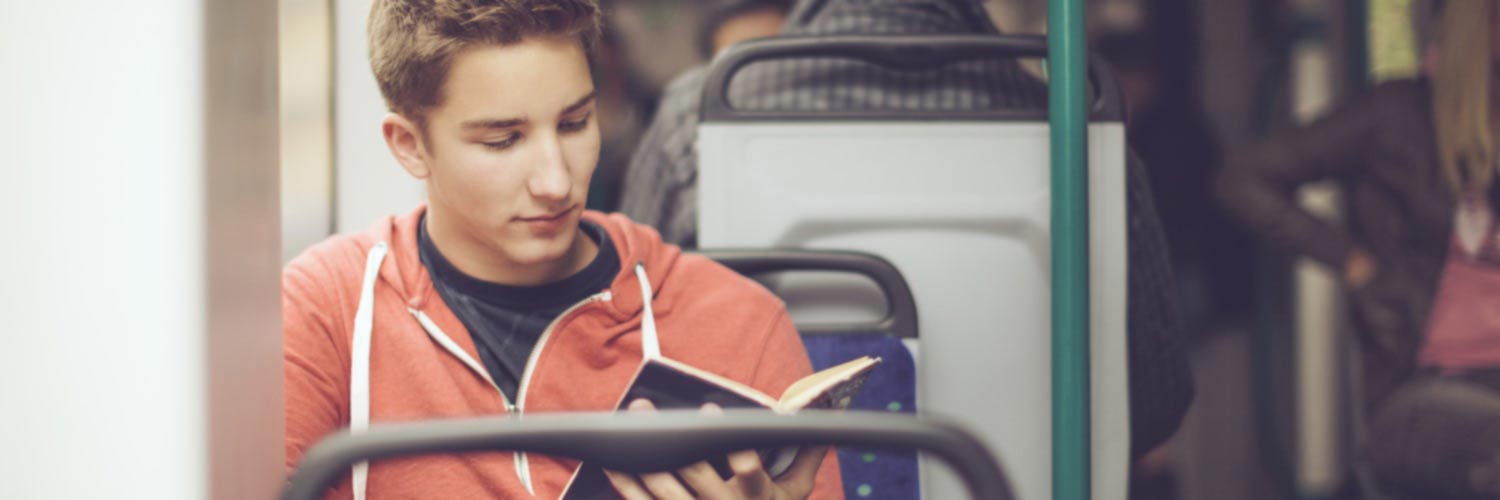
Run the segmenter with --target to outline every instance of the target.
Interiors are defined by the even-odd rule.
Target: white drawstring
[[[643,265],[637,263],[635,270],[642,292],[643,311],[642,328],[642,350],[644,359],[657,359],[661,357],[661,353],[651,305],[653,299],[651,287]]]
[[[408,308],[408,312],[413,315],[428,335],[449,353],[460,360],[473,372],[486,381],[498,394],[500,390],[487,370],[441,330],[424,312],[410,308]]]
[[[373,318],[374,301],[373,294],[379,270],[388,250],[388,245],[384,242],[379,242],[371,250],[368,256],[360,294],[360,300],[355,316],[351,358],[350,399],[350,428],[352,433],[358,433],[368,429],[370,407],[369,368]],[[365,500],[368,469],[368,461],[362,461],[355,464],[352,471],[353,494],[355,500]]]
[[[506,400],[505,396],[486,369],[455,342],[423,312],[409,307],[408,312],[413,315],[429,337],[451,354],[462,362],[472,371],[488,383],[504,401],[507,413],[519,415],[519,409]],[[514,452],[517,477],[521,480],[528,493],[535,494],[524,452]]]
[[[374,289],[382,263],[388,252],[388,245],[384,242],[379,242],[370,250],[362,283],[359,306],[356,311],[351,352],[350,405],[350,429],[352,433],[362,432],[369,427],[370,398],[370,353],[373,327]],[[643,315],[642,324],[642,345],[643,357],[650,359],[661,358],[661,353],[651,303],[653,299],[652,290],[643,265],[637,263],[635,270],[642,292]],[[352,480],[354,500],[364,500],[366,496],[369,461],[361,461],[352,466]],[[412,311],[425,330],[451,352],[463,353],[444,336],[424,315],[417,311]],[[458,357],[473,369],[477,363],[466,355]],[[485,370],[475,369],[482,376],[489,375]]]

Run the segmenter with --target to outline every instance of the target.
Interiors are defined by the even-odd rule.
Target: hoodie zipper
[[[529,384],[537,364],[541,352],[559,323],[582,307],[598,302],[612,301],[612,293],[607,290],[582,300],[560,313],[544,330],[532,352],[524,369],[522,377],[519,383],[517,403],[513,410],[518,417],[523,415]],[[532,482],[527,454],[523,452],[517,452],[517,470],[523,484],[529,492],[535,495]]]
[[[471,370],[490,385],[500,397],[507,414],[520,416],[519,407],[512,403],[506,395],[493,380],[487,371],[453,341],[421,310],[407,309],[418,321],[426,332],[452,355],[457,358]],[[521,453],[516,452],[514,461],[517,475],[522,481],[527,490],[534,495],[529,479],[529,473],[522,467],[526,457]]]

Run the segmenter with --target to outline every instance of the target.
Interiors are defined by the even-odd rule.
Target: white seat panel
[[[918,305],[921,341],[918,361],[920,409],[955,418],[979,432],[1005,463],[1021,499],[1048,500],[1051,491],[1049,138],[1045,122],[844,122],[764,123],[709,122],[699,127],[699,244],[705,248],[774,246],[861,250],[881,255],[896,265],[910,283]],[[1117,500],[1125,498],[1129,447],[1125,344],[1126,279],[1125,182],[1123,125],[1103,122],[1090,128],[1093,430],[1094,499]],[[925,475],[926,498],[961,498],[962,487]]]

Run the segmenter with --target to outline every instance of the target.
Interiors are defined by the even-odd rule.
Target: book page
[[[861,389],[871,370],[882,361],[878,358],[864,356],[805,377],[787,388],[776,406],[777,410],[784,413],[805,408],[846,408],[856,393]]]

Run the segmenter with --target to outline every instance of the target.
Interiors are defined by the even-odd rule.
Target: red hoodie
[[[283,269],[283,300],[286,442],[286,466],[290,472],[305,451],[322,437],[351,425],[351,393],[365,362],[355,355],[354,329],[369,255],[383,242],[388,252],[371,278],[372,302],[368,357],[368,420],[375,423],[486,415],[613,410],[642,359],[642,288],[635,267],[639,262],[653,291],[652,307],[662,355],[743,382],[774,396],[811,371],[811,364],[782,303],[762,287],[705,258],[661,242],[657,232],[620,216],[586,212],[583,218],[604,228],[619,253],[622,268],[608,289],[564,312],[542,336],[511,408],[487,377],[469,333],[440,298],[418,256],[418,226],[425,206],[404,216],[388,218],[362,234],[335,236],[307,250]],[[369,498],[531,498],[523,478],[528,475],[536,498],[558,498],[577,465],[576,461],[545,456],[493,452],[419,457],[381,461],[370,465],[367,485]],[[819,473],[813,498],[842,498],[838,466],[831,451]],[[333,498],[352,498],[351,480],[346,475]],[[353,415],[358,423],[361,404],[357,398]]]

